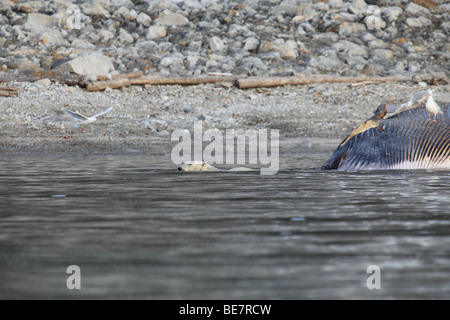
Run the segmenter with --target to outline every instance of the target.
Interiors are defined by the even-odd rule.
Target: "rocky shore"
[[[192,126],[194,120],[202,120],[205,127],[225,128],[277,128],[284,137],[341,139],[363,120],[370,117],[377,105],[383,101],[393,104],[404,102],[414,93],[429,88],[436,88],[435,99],[444,103],[450,102],[450,85],[431,86],[425,83],[418,85],[412,82],[361,85],[353,87],[348,84],[314,84],[302,86],[238,90],[230,82],[195,86],[138,86],[100,92],[87,92],[83,89],[55,83],[48,79],[56,77],[84,76],[91,81],[140,70],[147,76],[206,76],[212,72],[240,76],[289,76],[297,74],[322,74],[348,76],[385,76],[400,75],[412,80],[413,76],[439,72],[445,76],[450,75],[450,4],[437,0],[348,1],[266,0],[225,1],[219,0],[116,0],[81,1],[69,0],[35,1],[0,0],[0,77],[36,76],[43,79],[37,82],[9,82],[1,85],[18,87],[18,98],[0,97],[0,148],[7,153],[21,145],[25,149],[34,145],[51,151],[54,146],[67,150],[92,143],[112,149],[121,144],[126,151],[133,142],[137,149],[147,141],[169,140],[172,130]],[[89,126],[76,128],[72,119],[62,112],[62,108],[92,115],[100,112],[112,105],[114,110]]]
[[[400,0],[362,1],[255,0],[235,1],[211,0],[117,0],[76,1],[69,0],[35,1],[0,0],[0,71],[41,75],[58,75],[70,72],[96,76],[114,71],[124,73],[137,69],[152,75],[203,75],[213,72],[231,73],[235,75],[290,75],[296,73],[329,73],[343,75],[384,75],[401,74],[409,76],[423,72],[449,71],[450,44],[448,40],[450,28],[450,4],[437,0],[404,1]]]

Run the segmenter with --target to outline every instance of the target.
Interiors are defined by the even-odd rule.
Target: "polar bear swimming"
[[[226,172],[224,171],[233,172],[257,172],[261,171],[259,169],[255,169],[244,167],[238,167],[230,169],[220,169],[213,166],[203,161],[193,161],[191,162],[187,162],[179,167],[178,168],[179,171],[193,172],[210,171],[215,171]]]

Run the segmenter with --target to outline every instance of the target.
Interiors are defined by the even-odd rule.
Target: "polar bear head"
[[[219,170],[203,161],[194,161],[192,162],[188,162],[182,165],[177,169],[180,171],[214,171]]]

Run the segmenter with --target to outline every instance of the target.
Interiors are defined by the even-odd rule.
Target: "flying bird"
[[[86,125],[94,122],[97,121],[97,117],[98,117],[105,114],[109,112],[114,108],[112,107],[111,107],[106,110],[96,115],[89,117],[86,116],[76,112],[69,111],[63,108],[62,110],[67,114],[73,118],[77,120],[82,122],[82,124]]]

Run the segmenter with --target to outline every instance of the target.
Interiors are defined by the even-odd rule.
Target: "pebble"
[[[183,110],[184,113],[188,113],[192,111],[192,107],[189,105],[184,105],[182,110]]]
[[[40,80],[39,80],[35,83],[42,85],[40,86],[46,87],[46,88],[50,86],[51,82],[51,80],[49,79],[42,79]]]
[[[67,71],[75,73],[79,75],[91,76],[95,76],[104,75],[114,70],[114,66],[111,61],[109,57],[98,52],[84,52],[78,56],[62,64],[58,68],[61,72]]]
[[[156,19],[155,23],[158,25],[168,26],[172,27],[181,26],[185,25],[189,23],[189,20],[184,16],[178,13],[174,13],[168,12],[170,13],[165,14],[161,17],[157,19]]]
[[[144,26],[145,27],[149,27],[152,21],[151,17],[146,14],[147,13],[142,12],[140,13],[139,13],[136,19],[136,22],[139,24]]]
[[[405,13],[408,13],[414,15],[421,14],[425,14],[430,13],[429,9],[428,9],[413,2],[411,2],[404,8]]]
[[[162,38],[166,37],[167,32],[165,27],[161,26],[152,26],[148,28],[147,38],[149,39],[153,39]]]
[[[209,46],[213,52],[220,52],[225,50],[225,44],[223,40],[218,37],[211,37],[209,41]]]

